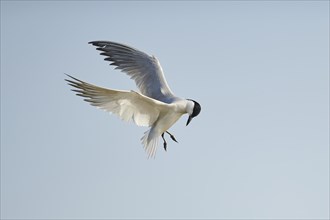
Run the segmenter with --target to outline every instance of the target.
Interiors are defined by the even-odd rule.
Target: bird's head
[[[199,103],[193,100],[189,99],[186,100],[188,100],[187,111],[189,115],[188,122],[187,120],[186,127],[191,121],[191,120],[199,114],[201,110],[201,107]]]

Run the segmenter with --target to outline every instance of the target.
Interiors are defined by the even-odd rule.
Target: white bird
[[[84,97],[86,101],[92,105],[116,115],[124,121],[132,121],[139,126],[147,126],[151,128],[140,138],[149,157],[155,157],[159,137],[163,138],[165,151],[166,151],[167,143],[164,137],[165,132],[169,134],[172,139],[177,142],[175,138],[168,130],[182,115],[187,113],[189,117],[186,125],[188,125],[192,119],[200,113],[201,109],[200,104],[193,100],[176,97],[170,89],[165,79],[162,68],[158,60],[155,56],[150,56],[145,53],[126,45],[109,41],[93,41],[88,43],[97,47],[96,49],[102,51],[101,55],[107,56],[104,60],[110,61],[110,65],[114,65],[118,69],[124,72],[134,80],[140,92],[108,89],[99,87],[82,81],[71,76],[67,75],[71,79],[66,79],[69,85],[76,88],[71,90],[76,92],[76,95]]]

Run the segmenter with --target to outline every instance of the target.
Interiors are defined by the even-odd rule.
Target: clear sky
[[[1,218],[9,219],[14,218],[90,218],[155,218],[278,219],[329,219],[329,1],[216,1],[198,2],[72,1],[1,1]],[[186,128],[186,115],[170,129],[180,143],[174,143],[168,138],[168,152],[159,147],[155,160],[148,160],[140,141],[146,128],[123,122],[114,116],[90,106],[72,92],[64,80],[66,73],[94,84],[115,89],[136,89],[134,82],[125,75],[113,69],[88,42],[94,40],[111,40],[127,44],[158,57],[172,91],[178,96],[197,100],[202,106],[202,113]]]

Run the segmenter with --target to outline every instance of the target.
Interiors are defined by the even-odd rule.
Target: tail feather
[[[143,137],[141,139],[142,143],[144,146],[144,148],[148,155],[148,159],[151,158],[155,158],[157,148],[159,139],[159,137],[157,136],[152,135],[151,129],[149,129],[149,130],[145,132]]]

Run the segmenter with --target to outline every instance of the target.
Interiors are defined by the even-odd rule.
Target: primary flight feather
[[[102,51],[100,54],[106,56],[105,60],[110,61],[110,65],[116,66],[115,69],[118,69],[130,76],[135,82],[140,92],[108,89],[99,87],[85,82],[68,75],[69,79],[65,80],[73,87],[72,91],[76,92],[78,96],[84,97],[84,100],[99,108],[117,115],[123,120],[127,121],[131,121],[140,126],[148,126],[150,128],[141,139],[145,149],[149,157],[155,157],[159,137],[163,137],[164,147],[166,151],[167,143],[163,134],[168,133],[173,140],[176,141],[175,137],[167,130],[184,114],[188,114],[189,116],[186,126],[190,123],[191,119],[198,115],[201,111],[201,107],[196,101],[189,99],[183,99],[175,96],[168,86],[160,64],[157,58],[126,45],[109,41],[93,41],[89,43],[97,47],[96,49]]]

